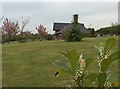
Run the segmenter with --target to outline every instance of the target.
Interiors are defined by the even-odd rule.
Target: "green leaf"
[[[112,48],[113,48],[114,44],[115,46],[116,40],[115,38],[108,38],[110,39],[106,40],[105,45],[105,49],[108,50]]]
[[[92,85],[92,81],[88,79],[84,80],[84,86],[87,87],[91,87]]]
[[[64,62],[57,60],[53,63],[53,64],[61,68],[59,69],[62,70],[63,70],[71,74],[71,70],[68,65],[67,66]]]
[[[100,49],[101,51],[100,47],[99,47],[95,45],[97,55],[100,55]]]
[[[60,53],[67,57],[69,59],[71,67],[72,75],[74,76],[76,74],[76,70],[79,59],[79,53],[75,50],[69,50],[71,51],[67,51],[67,53],[61,52]]]
[[[103,73],[99,73],[97,77],[98,83],[101,84],[99,85],[103,87],[105,83],[106,79],[106,73],[104,71]]]
[[[107,75],[106,82],[109,81],[109,80],[111,76],[111,72],[109,71],[106,72]]]
[[[89,58],[85,60],[86,64],[86,69],[93,61],[93,59],[91,58]]]
[[[67,53],[63,52],[58,52],[61,54],[65,56],[69,59],[70,59],[70,56],[68,52]]]
[[[97,78],[98,74],[94,73],[89,73],[86,77],[86,79],[88,79],[92,81],[92,82]]]
[[[70,60],[71,67],[73,75],[73,76],[76,75],[76,70],[79,59],[79,52],[78,54],[76,50],[71,50],[69,53],[71,57]]]
[[[110,55],[107,59],[104,59],[101,63],[101,71],[104,72],[105,72],[111,63],[119,58],[120,58],[120,55],[119,54],[120,52],[115,52],[114,53]]]

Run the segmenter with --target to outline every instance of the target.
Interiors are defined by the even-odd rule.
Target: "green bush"
[[[6,43],[4,42],[9,42],[9,39],[7,35],[2,35],[2,44]]]
[[[13,36],[9,37],[6,33],[5,35],[2,35],[2,44],[7,43],[5,42],[10,42],[8,43],[13,42],[17,40],[17,36]]]
[[[68,42],[74,42],[81,41],[83,37],[83,34],[79,31],[81,30],[69,29],[71,30],[67,30],[64,36],[64,40]]]
[[[18,35],[18,39],[17,37],[18,42],[23,43],[27,42],[27,38],[24,36]]]

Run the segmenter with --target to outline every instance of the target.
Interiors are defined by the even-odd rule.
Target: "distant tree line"
[[[111,36],[115,35],[119,35],[120,33],[120,25],[116,24],[112,24],[110,27],[100,28],[99,30],[95,31],[95,36],[99,35],[102,36],[106,36],[111,35]]]
[[[50,40],[54,39],[54,34],[48,34],[48,32],[47,32],[45,27],[43,26],[45,25],[41,25],[40,23],[40,25],[36,27],[37,33],[33,33],[29,31],[24,31],[25,27],[29,22],[29,18],[28,18],[23,19],[22,17],[22,25],[20,26],[18,21],[15,21],[17,22],[10,20],[12,19],[5,18],[2,23],[2,26],[0,28],[0,32],[1,30],[0,34],[2,38],[2,40],[0,40],[2,44],[3,43],[8,42],[8,43],[12,42],[17,41],[21,43],[23,43],[30,39],[31,40],[35,41],[36,40],[41,40],[39,41],[44,40]]]
[[[94,37],[95,35],[95,29],[93,28],[87,28],[88,31],[89,29],[89,33],[84,34],[84,37]]]

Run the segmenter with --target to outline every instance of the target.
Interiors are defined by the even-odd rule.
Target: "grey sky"
[[[97,30],[102,27],[110,26],[112,22],[114,22],[112,23],[118,22],[118,3],[116,2],[3,2],[2,5],[2,14],[3,16],[11,19],[16,21],[17,20],[21,21],[21,16],[24,17],[28,17],[30,18],[30,22],[25,29],[33,32],[37,32],[36,31],[35,27],[39,25],[40,24],[42,24],[46,26],[49,33],[53,33],[52,29],[54,21],[55,22],[70,22],[72,19],[73,14],[78,13],[79,15],[79,21],[80,23],[84,23],[85,27],[90,27],[90,25],[91,23],[93,28],[94,26],[95,30]]]

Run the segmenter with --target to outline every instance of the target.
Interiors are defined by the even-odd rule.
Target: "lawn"
[[[2,74],[2,86],[5,87],[56,87],[61,87],[68,86],[69,84],[69,76],[62,76],[55,77],[54,75],[57,70],[56,66],[52,65],[55,60],[66,60],[66,58],[58,52],[63,51],[65,51],[73,49],[77,49],[78,52],[83,53],[83,55],[87,60],[87,57],[93,57],[95,60],[92,64],[88,70],[91,72],[95,72],[98,71],[97,67],[96,50],[94,46],[97,45],[101,44],[99,43],[104,43],[106,39],[111,38],[109,37],[97,37],[95,38],[86,38],[81,42],[65,42],[61,40],[47,41],[33,41],[35,42],[30,41],[25,43],[18,43],[18,42],[7,44],[9,43],[3,44],[2,49],[2,69],[3,67]],[[117,81],[118,75],[117,76],[118,64],[116,60],[115,62],[108,68],[112,70],[112,74],[111,81]],[[115,46],[112,50],[114,51],[118,49],[118,47],[117,42]],[[116,36],[115,38],[118,40],[118,39]]]

